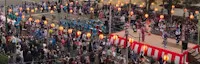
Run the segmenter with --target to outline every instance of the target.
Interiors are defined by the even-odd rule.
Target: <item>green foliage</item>
[[[8,59],[7,55],[3,54],[0,54],[0,64],[8,64]]]

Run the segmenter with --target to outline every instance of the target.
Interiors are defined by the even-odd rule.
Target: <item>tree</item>
[[[8,64],[8,59],[7,55],[1,54],[0,55],[0,64]]]

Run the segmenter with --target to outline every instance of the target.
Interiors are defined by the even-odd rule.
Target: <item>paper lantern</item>
[[[148,47],[145,45],[143,45],[143,51],[145,52],[146,51]]]
[[[55,26],[54,22],[53,24],[52,22],[51,27],[54,28]]]
[[[158,8],[155,8],[154,11],[157,12],[158,10]]]
[[[175,5],[172,5],[172,9],[176,8],[175,7]]]
[[[80,36],[81,35],[81,31],[77,31],[77,36]]]
[[[168,55],[166,53],[163,57],[164,62],[165,61],[168,61],[169,59]]]
[[[118,37],[119,36],[115,35],[113,37],[114,40],[118,39]]]
[[[192,13],[189,17],[190,19],[194,19],[194,15]]]
[[[136,5],[136,2],[132,3],[135,5]]]
[[[19,15],[17,11],[15,14],[17,17]]]
[[[73,10],[70,10],[70,13],[73,13]]]
[[[119,4],[116,4],[116,7],[119,7]]]
[[[133,41],[135,40],[131,38],[130,37],[128,41],[131,43],[135,42]]]
[[[33,13],[36,11],[33,9],[30,11]]]
[[[35,11],[39,10],[37,9],[39,8],[35,8]]]
[[[56,6],[54,6],[54,9],[56,9]]]
[[[68,33],[71,34],[73,30],[74,29],[68,29]]]
[[[60,31],[63,31],[64,29],[61,25],[59,28]]]
[[[101,33],[99,36],[99,39],[103,39],[104,37],[103,33],[102,35]]]
[[[45,20],[44,23],[46,25],[49,23]]]
[[[91,7],[90,10],[91,11],[93,11],[95,9]]]
[[[40,9],[41,10],[43,10],[42,6]]]
[[[121,2],[121,6],[124,6],[123,2],[122,4]]]
[[[49,11],[51,8],[52,7],[48,7]]]
[[[18,9],[21,11],[24,9],[21,7]]]
[[[37,23],[39,23],[41,21],[38,19],[34,21]]]
[[[86,35],[88,39],[89,38],[91,37],[91,33],[87,33]]]
[[[119,6],[118,11],[121,11],[121,8]]]
[[[164,15],[160,15],[160,19],[163,19],[164,17]]]
[[[22,19],[26,18],[25,17],[25,15],[22,15]]]
[[[154,1],[153,3],[152,1],[151,5],[155,5]]]
[[[31,8],[26,8],[27,11],[31,10],[29,9]]]
[[[145,6],[143,5],[138,6],[141,8],[142,8]]]
[[[27,20],[31,21],[34,19],[30,18]]]
[[[12,12],[12,9],[7,10],[10,12]]]
[[[150,16],[147,14],[145,14],[145,18],[148,18]]]
[[[174,14],[174,10],[171,10],[171,14]]]

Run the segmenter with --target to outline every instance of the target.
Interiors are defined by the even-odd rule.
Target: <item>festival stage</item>
[[[145,37],[145,42],[140,42],[139,43],[139,33],[135,32],[134,33],[132,29],[128,29],[130,36],[129,34],[129,38],[133,38],[134,40],[134,41],[130,46],[134,52],[139,53],[143,50],[144,49],[142,49],[144,45],[147,46],[147,52],[146,50],[145,55],[150,56],[157,60],[165,55],[167,55],[169,58],[168,62],[174,62],[176,64],[182,64],[186,62],[188,62],[188,61],[187,57],[188,59],[187,53],[188,55],[188,50],[182,52],[182,45],[180,41],[179,45],[176,45],[176,40],[174,39],[168,38],[167,48],[164,48],[163,44],[162,43],[163,40],[161,36],[152,34],[150,35],[147,34]],[[120,31],[122,32],[113,33],[110,37],[110,42],[115,45],[125,45],[121,43],[125,43],[125,31]],[[197,45],[190,43],[188,43],[188,49],[195,49],[197,53],[199,51],[197,47],[198,47]],[[117,38],[119,39],[115,39],[111,36],[116,35],[120,36]],[[141,38],[140,40],[141,41]]]

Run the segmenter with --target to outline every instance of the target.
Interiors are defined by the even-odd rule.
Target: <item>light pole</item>
[[[6,32],[8,32],[8,30],[7,27],[8,29],[7,24],[7,14],[8,16],[7,11],[7,0],[5,0],[5,18],[6,16],[5,22]]]

